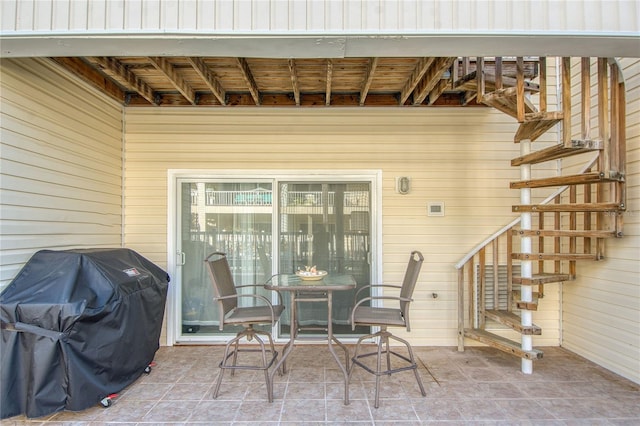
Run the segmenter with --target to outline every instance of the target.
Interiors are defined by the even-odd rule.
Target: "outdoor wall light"
[[[411,186],[411,179],[412,178],[404,176],[406,177],[397,177],[396,180],[396,190],[399,194],[404,195],[408,194],[410,192]]]

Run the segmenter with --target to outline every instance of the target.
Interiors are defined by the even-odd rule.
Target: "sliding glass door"
[[[359,287],[370,284],[370,264],[369,257],[371,250],[370,220],[371,214],[371,190],[369,182],[298,182],[284,181],[279,183],[279,207],[278,222],[279,258],[278,269],[280,273],[294,273],[307,267],[326,271],[330,274],[353,274]],[[323,333],[327,322],[327,307],[325,302],[313,303],[307,302],[297,308],[301,336],[307,333]],[[349,314],[354,298],[354,292],[336,292],[333,301],[334,334],[352,334],[349,324]],[[281,334],[288,335],[290,331],[290,323],[286,320],[281,322]]]
[[[176,342],[223,340],[235,330],[225,329],[223,334],[218,328],[218,310],[213,298],[213,290],[203,261],[211,252],[222,252],[227,254],[236,285],[264,283],[275,273],[292,273],[307,266],[325,270],[331,274],[353,274],[360,288],[371,282],[372,225],[372,180],[341,180],[282,177],[274,175],[251,180],[213,177],[205,179],[180,178],[176,180],[176,246],[177,252],[176,279],[171,282],[175,286],[174,321],[173,328]],[[334,295],[333,313],[335,334],[352,335],[348,316],[353,300],[354,292],[339,292]],[[300,307],[300,323],[304,326],[317,326],[318,331],[304,331],[300,333],[321,333],[327,322],[326,304],[320,303]],[[286,336],[290,333],[289,315],[284,315],[275,336]],[[274,294],[259,287],[257,293],[270,298]],[[253,303],[251,298],[243,298],[243,303]]]
[[[180,296],[179,335],[178,340],[199,340],[203,336],[220,334],[217,303],[213,301],[212,285],[206,271],[204,260],[211,252],[225,252],[237,286],[265,282],[272,274],[271,258],[272,248],[272,182],[219,182],[196,181],[180,183],[179,190],[181,194],[180,215],[179,250],[181,259],[179,284],[181,288]],[[270,292],[259,288],[251,290],[270,298]],[[250,298],[241,298],[240,305],[252,303]],[[225,328],[225,333],[233,331]]]

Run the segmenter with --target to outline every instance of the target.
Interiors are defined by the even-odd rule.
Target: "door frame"
[[[214,180],[218,179],[231,180],[235,179],[244,180],[249,178],[253,180],[268,179],[273,179],[274,190],[278,190],[279,181],[314,182],[347,182],[352,181],[369,182],[371,186],[371,222],[370,226],[371,240],[371,283],[381,282],[382,274],[382,170],[334,169],[320,169],[316,170],[302,169],[287,170],[273,169],[167,169],[167,270],[172,279],[172,283],[169,287],[166,312],[166,345],[171,346],[177,343],[178,329],[181,319],[179,290],[181,289],[178,271],[181,262],[177,239],[178,223],[180,217],[178,193],[180,180],[186,179],[193,180]],[[277,235],[278,220],[277,216],[278,212],[277,197],[273,197],[273,206],[276,217],[273,223],[273,235]],[[271,260],[277,268],[278,254]],[[200,344],[207,342],[193,342]]]

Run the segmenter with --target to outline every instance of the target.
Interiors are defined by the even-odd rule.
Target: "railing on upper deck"
[[[273,203],[273,192],[269,190],[224,191],[208,190],[205,190],[205,206],[271,206]],[[336,193],[332,191],[324,193],[321,191],[287,191],[283,196],[283,202],[285,207],[314,207],[323,206],[334,207],[336,202]],[[370,203],[369,198],[369,193],[365,191],[345,191],[343,197],[343,207],[359,207],[368,208]],[[192,205],[198,205],[198,194],[194,190],[191,195],[191,201]]]

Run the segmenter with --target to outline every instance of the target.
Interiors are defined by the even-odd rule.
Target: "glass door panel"
[[[212,252],[226,253],[236,286],[265,282],[271,276],[272,234],[272,182],[180,182],[180,234],[179,238],[183,261],[180,280],[181,290],[181,331],[177,340],[193,340],[193,337],[220,335],[217,303],[213,301],[213,289],[203,260]],[[240,290],[270,297],[270,292],[261,288]],[[240,298],[240,306],[251,306],[256,300],[251,298]],[[235,330],[225,327],[224,334],[235,334]]]
[[[371,233],[370,229],[371,209],[371,183],[365,182],[279,182],[279,273],[293,273],[297,270],[314,267],[332,274],[348,273],[354,275],[359,288],[370,283],[370,267]],[[327,321],[327,307],[325,302],[315,303],[307,303],[297,308],[299,323],[301,327],[300,333],[322,333]],[[333,300],[333,321],[335,334],[354,334],[349,324],[349,315],[352,305],[355,291],[335,292]],[[280,335],[288,335],[290,331],[288,316],[282,316]]]

